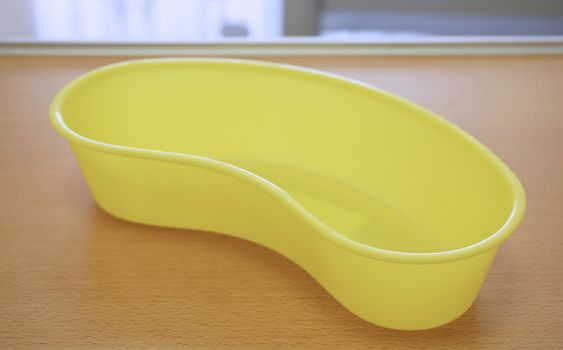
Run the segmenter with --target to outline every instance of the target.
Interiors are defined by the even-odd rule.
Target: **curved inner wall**
[[[113,144],[206,156],[234,164],[262,176],[287,191],[320,219],[345,235],[363,243],[390,250],[416,252],[440,251],[458,248],[478,242],[498,230],[508,220],[515,198],[504,173],[490,157],[442,123],[383,95],[322,76],[263,66],[218,62],[183,62],[179,61],[126,66],[93,76],[70,91],[62,107],[63,118],[71,129],[88,138]]]

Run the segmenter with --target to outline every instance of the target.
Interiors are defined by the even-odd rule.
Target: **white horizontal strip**
[[[395,39],[372,41],[331,41],[312,38],[298,38],[286,39],[274,42],[242,41],[231,40],[217,43],[203,42],[189,42],[185,43],[169,42],[42,42],[32,40],[23,40],[7,39],[0,41],[0,55],[58,55],[93,56],[157,56],[168,55],[211,56],[358,56],[381,55],[523,55],[546,54],[563,54],[563,36],[552,37],[437,37],[410,39],[406,40]]]

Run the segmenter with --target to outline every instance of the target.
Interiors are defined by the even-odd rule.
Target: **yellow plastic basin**
[[[460,317],[474,301],[500,244],[514,231],[524,213],[525,197],[520,181],[495,155],[470,136],[443,119],[404,100],[361,83],[313,70],[277,64],[225,59],[160,59],[126,62],[101,68],[77,79],[62,89],[52,103],[51,119],[58,132],[68,139],[92,194],[99,206],[116,217],[143,224],[210,231],[240,237],[273,249],[301,266],[347,309],[367,321],[390,328],[412,330],[436,327]]]

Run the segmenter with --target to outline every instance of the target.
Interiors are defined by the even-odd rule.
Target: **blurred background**
[[[520,1],[516,0],[379,0],[375,1],[363,0],[0,0],[0,42],[72,42],[77,43],[102,42],[144,42],[148,43],[177,42],[175,43],[246,41],[275,43],[306,38],[310,43],[332,41],[347,42],[387,40],[424,40],[425,38],[462,36],[554,37],[563,35],[563,0]]]

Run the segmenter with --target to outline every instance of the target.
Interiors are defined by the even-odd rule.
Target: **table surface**
[[[428,331],[406,332],[384,329],[361,320],[344,309],[298,266],[268,249],[246,241],[215,234],[144,226],[121,221],[96,208],[65,140],[54,132],[48,121],[48,105],[58,89],[81,73],[124,58],[0,57],[0,347],[71,348],[171,348],[191,346],[197,348],[317,348],[321,349],[400,348],[484,348],[563,348],[563,57],[451,57],[273,58],[267,59],[326,70],[367,82],[417,102],[461,126],[498,154],[519,176],[527,191],[528,209],[520,228],[502,247],[476,303],[464,316],[449,325]]]

